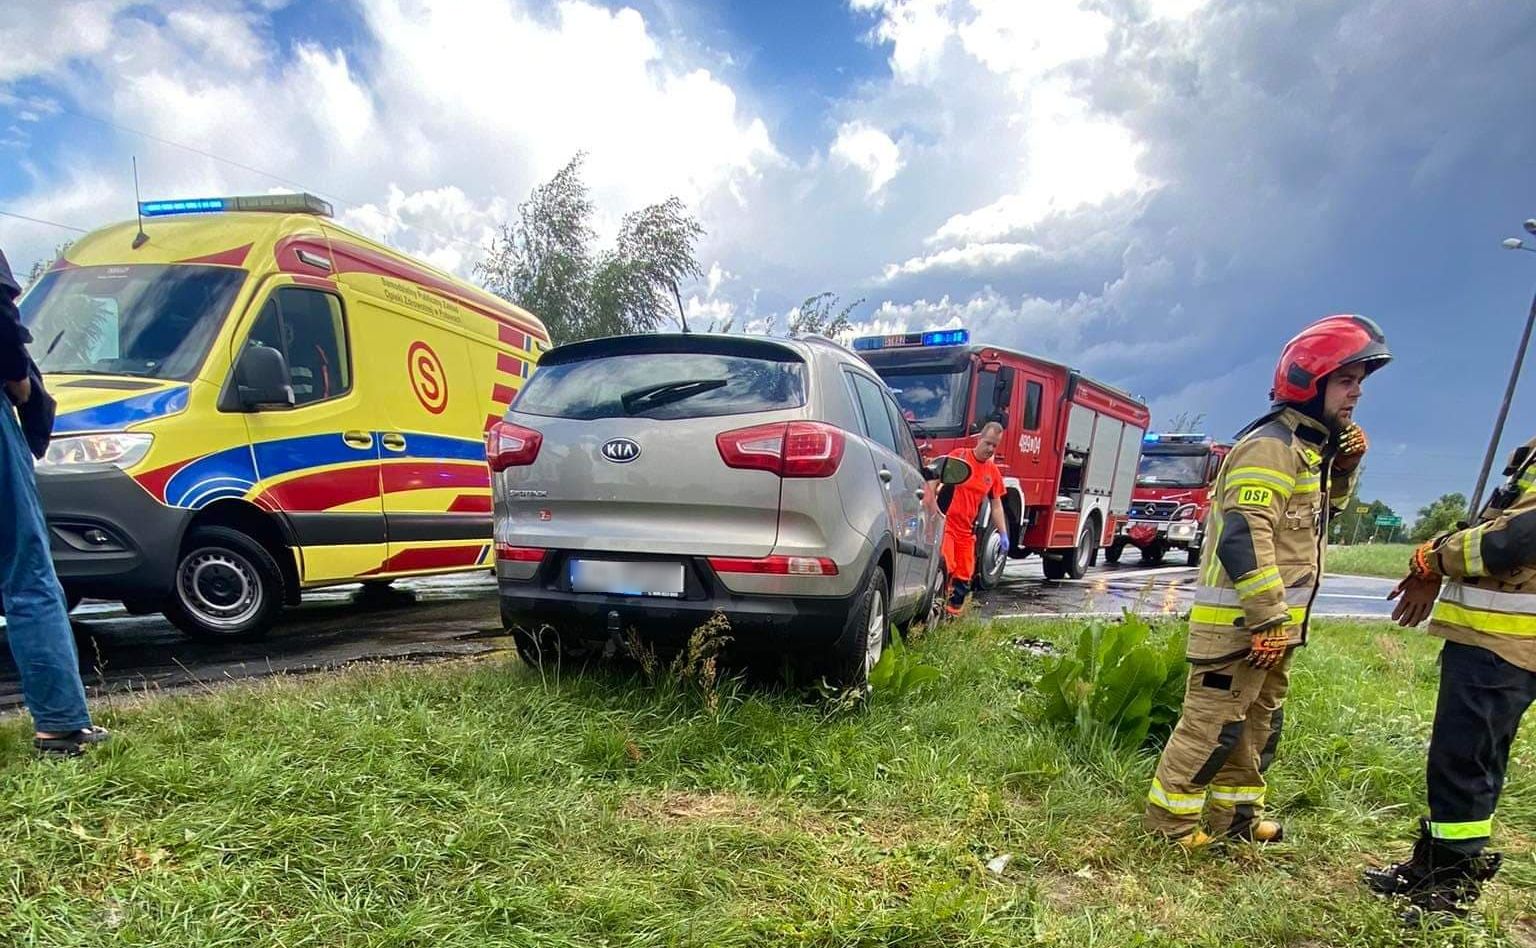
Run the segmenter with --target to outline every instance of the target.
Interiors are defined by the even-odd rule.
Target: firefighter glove
[[[1369,443],[1366,434],[1358,424],[1351,422],[1338,436],[1336,453],[1333,462],[1334,470],[1343,473],[1349,473],[1357,467],[1368,449]]]
[[[1288,636],[1283,619],[1251,633],[1251,646],[1247,661],[1251,666],[1261,669],[1270,669],[1276,667],[1284,657],[1288,649]]]

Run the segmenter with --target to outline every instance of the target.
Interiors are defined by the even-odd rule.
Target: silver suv
[[[601,339],[557,347],[546,354],[502,421],[488,432],[487,455],[493,472],[496,552],[502,617],[528,661],[583,655],[610,638],[636,634],[663,645],[681,643],[717,610],[729,619],[735,648],[787,656],[843,683],[860,683],[883,652],[891,623],[926,621],[944,585],[939,552],[942,517],[928,499],[938,473],[923,470],[914,437],[884,383],[857,355],[829,341],[701,334],[655,334]]]

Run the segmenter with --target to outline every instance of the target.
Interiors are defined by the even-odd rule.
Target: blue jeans
[[[10,513],[0,513],[0,595],[3,599],[8,643],[20,676],[23,697],[39,732],[70,732],[91,726],[74,637],[69,623],[64,595],[52,564],[48,536],[38,494],[31,455],[11,405],[0,396],[0,496],[9,500]]]

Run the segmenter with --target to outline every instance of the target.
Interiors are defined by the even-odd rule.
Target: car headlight
[[[59,466],[89,464],[109,464],[126,469],[136,464],[146,456],[153,441],[153,436],[146,433],[109,433],[59,438],[53,440],[39,466]]]

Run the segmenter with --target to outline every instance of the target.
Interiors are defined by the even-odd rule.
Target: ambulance
[[[380,587],[402,577],[493,568],[491,498],[483,435],[502,415],[551,341],[535,316],[459,279],[336,225],[328,203],[306,194],[143,202],[138,220],[98,229],[76,242],[22,298],[19,309],[34,338],[31,350],[58,405],[54,442],[36,470],[56,566],[68,598],[120,599],[135,614],[159,611],[190,635],[217,638],[259,637],[306,590],[346,583]]]

